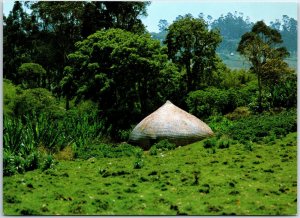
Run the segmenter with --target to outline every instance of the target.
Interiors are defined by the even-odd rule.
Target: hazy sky
[[[199,13],[203,13],[205,18],[210,14],[216,20],[221,14],[225,15],[229,12],[234,13],[235,11],[244,13],[244,17],[249,16],[251,21],[255,22],[259,20],[264,20],[267,25],[271,21],[275,21],[275,19],[281,19],[284,14],[297,20],[297,0],[273,1],[268,0],[262,1],[254,0],[250,1],[244,0],[235,1],[229,0],[218,1],[214,0],[208,1],[200,0],[188,1],[172,0],[174,1],[166,0],[154,0],[147,9],[148,15],[147,17],[142,19],[143,23],[147,26],[148,31],[153,32],[158,32],[158,23],[160,19],[164,19],[171,23],[173,22],[178,15],[184,15],[190,12],[194,17],[198,17]],[[7,16],[13,5],[13,0],[3,0],[3,6],[4,14]]]
[[[249,16],[251,22],[255,22],[259,20],[264,20],[267,25],[271,21],[275,21],[275,19],[281,19],[283,15],[287,15],[297,20],[297,5],[296,1],[292,2],[272,2],[254,1],[250,2],[234,1],[224,1],[220,2],[214,1],[199,1],[153,1],[148,8],[148,17],[144,18],[143,21],[149,31],[152,32],[152,31],[157,32],[158,30],[158,23],[160,19],[164,19],[171,23],[175,20],[178,15],[184,15],[190,12],[194,17],[198,17],[199,13],[203,13],[205,18],[210,15],[214,18],[212,19],[217,19],[221,14],[225,15],[229,12],[234,13],[235,11],[244,13],[244,17]]]

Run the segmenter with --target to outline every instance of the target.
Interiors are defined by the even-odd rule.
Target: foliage
[[[226,16],[221,15],[218,19],[216,19],[211,23],[211,27],[214,28],[219,29],[223,39],[219,46],[217,50],[218,52],[229,53],[235,51],[237,48],[238,43],[238,39],[246,32],[250,31],[251,28],[253,24],[250,20],[249,17],[244,18],[244,14],[240,12],[230,13],[230,12],[225,15]]]
[[[169,142],[169,140],[165,139],[163,140],[161,140],[153,145],[151,147],[149,151],[150,155],[157,155],[157,153],[163,151],[174,150],[176,147],[177,146],[173,143]]]
[[[3,34],[3,76],[8,79],[14,82],[18,83],[18,79],[17,70],[22,63],[30,61],[30,59],[26,48],[29,41],[27,37],[27,31],[26,27],[29,20],[27,15],[23,8],[22,2],[18,1],[15,1],[12,11],[9,13],[8,17],[4,17]]]
[[[193,91],[199,88],[201,83],[205,84],[209,83],[211,76],[213,70],[215,66],[214,62],[216,55],[215,51],[217,46],[221,41],[221,38],[219,32],[215,30],[208,30],[207,26],[203,19],[194,18],[190,15],[185,15],[187,16],[181,17],[171,24],[168,28],[168,33],[165,42],[168,48],[168,55],[171,60],[185,68],[186,74],[187,92]]]
[[[252,66],[252,71],[257,75],[258,81],[258,88],[259,92],[258,97],[258,108],[261,113],[263,109],[262,104],[262,89],[266,82],[264,80],[266,74],[272,77],[279,73],[283,73],[288,70],[287,68],[287,64],[284,63],[283,59],[289,55],[285,47],[278,47],[282,41],[281,35],[278,31],[271,28],[267,26],[263,21],[259,21],[252,27],[251,32],[246,32],[242,37],[237,50],[239,52],[249,60]],[[281,68],[277,69],[278,65]],[[268,78],[267,81],[271,79]]]
[[[101,2],[93,1],[91,2],[85,2],[84,6],[84,10],[82,16],[81,33],[84,38],[94,33],[99,29],[120,28],[132,32],[141,34],[145,32],[145,27],[140,18],[147,16],[146,8],[151,2],[113,2],[103,1]]]
[[[259,115],[254,115],[246,118],[242,118],[234,122],[229,128],[223,132],[231,137],[236,140],[243,141],[250,141],[257,142],[261,141],[265,137],[267,137],[273,134],[278,138],[282,137],[291,132],[297,131],[297,125],[296,112],[293,108],[292,110],[282,112],[271,116],[267,113]]]
[[[33,88],[35,89],[30,89],[24,90],[18,95],[16,96],[15,100],[15,104],[13,110],[16,116],[21,117],[28,114],[32,115],[45,113],[49,115],[49,117],[59,117],[63,115],[64,113],[64,109],[60,107],[59,106],[58,102],[48,90],[41,88]]]
[[[42,165],[42,160],[35,155],[44,155],[40,148],[50,155],[57,153],[55,156],[59,158],[62,154],[66,147],[72,147],[72,154],[82,150],[89,144],[100,139],[103,128],[101,121],[97,120],[95,114],[81,114],[80,118],[77,113],[73,114],[67,113],[65,117],[60,119],[50,119],[48,113],[43,113],[39,115],[28,114],[22,118],[4,116],[4,126],[3,139],[4,157],[5,161],[4,170],[9,175],[17,172],[21,172],[34,169],[45,166],[51,166],[50,161]]]
[[[43,86],[42,81],[46,74],[46,72],[44,68],[40,65],[35,63],[23,63],[18,69],[18,74],[19,80],[24,88],[36,88],[41,87]]]
[[[189,93],[186,102],[190,113],[191,113],[198,117],[202,118],[206,118],[211,115],[226,114],[233,111],[238,107],[242,106],[246,106],[252,102],[252,98],[248,96],[255,96],[256,89],[251,83],[246,86],[244,86],[240,89],[235,89],[231,88],[227,90],[215,88],[216,87],[210,87],[203,90],[199,90]]]
[[[16,97],[19,93],[20,92],[20,88],[14,85],[11,81],[7,79],[3,79],[3,111],[4,115],[11,116],[15,115],[14,114],[15,102]]]
[[[24,63],[32,62],[42,65],[47,71],[43,82],[43,86],[57,94],[61,94],[58,85],[63,76],[63,72],[67,59],[67,54],[73,52],[75,43],[100,29],[119,28],[134,32],[143,33],[145,29],[140,17],[147,16],[146,7],[151,3],[147,2],[83,2],[61,2],[28,1],[24,3],[19,1],[15,1],[13,9],[4,20],[4,77],[10,79],[16,84],[20,83],[17,73],[17,69]],[[25,11],[25,6],[29,9]]]
[[[289,74],[281,75],[281,78],[274,82],[270,87],[270,95],[267,97],[268,103],[269,101],[272,108],[277,107],[282,107],[287,108],[296,107],[297,103],[297,77],[295,73],[293,73]]]
[[[248,107],[237,107],[233,112],[225,115],[226,117],[227,118],[231,120],[234,120],[250,116],[251,112]]]
[[[232,70],[231,70],[220,60],[219,59],[216,63],[216,70],[213,72],[212,85],[216,87],[226,89],[233,88],[242,87],[248,83],[253,81],[257,79],[256,78],[255,76],[251,71],[247,71],[243,69],[237,70],[238,69]]]
[[[77,51],[69,55],[69,65],[65,69],[65,78],[61,83],[62,89],[65,90],[64,94],[70,99],[76,96],[77,100],[84,99],[90,99],[98,103],[101,113],[103,119],[108,119],[108,123],[112,125],[114,130],[129,128],[131,124],[150,112],[159,105],[166,100],[163,95],[164,91],[161,75],[171,71],[163,71],[166,66],[173,67],[168,61],[166,56],[158,41],[151,39],[149,35],[138,35],[118,29],[111,29],[106,31],[99,31],[87,38],[87,39],[76,44]],[[175,84],[181,76],[174,76],[175,80],[169,81]]]

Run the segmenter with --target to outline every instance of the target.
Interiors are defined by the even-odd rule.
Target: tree
[[[26,23],[28,19],[28,15],[24,12],[22,3],[19,1],[15,1],[12,11],[9,14],[7,18],[5,16],[4,18],[3,35],[4,33],[3,42],[3,56],[4,54],[3,62],[4,66],[3,67],[3,74],[4,78],[10,79],[15,83],[19,83],[17,72],[17,68],[24,62],[31,62],[29,54],[28,56],[26,45],[28,41],[28,34],[26,30]]]
[[[297,54],[297,20],[293,19],[295,18],[290,18],[286,15],[283,15],[282,20],[282,29],[281,33],[283,41],[284,41],[284,45],[290,52],[296,56]]]
[[[43,65],[47,69],[48,80],[51,85],[51,89],[57,93],[55,94],[61,94],[61,89],[57,86],[63,77],[63,70],[66,65],[67,57],[69,53],[73,52],[75,48],[74,44],[79,41],[100,29],[116,28],[120,28],[135,32],[144,32],[145,28],[140,19],[140,16],[147,16],[146,7],[150,2],[97,2],[90,1],[86,2],[82,1],[63,2],[57,1],[50,2],[44,1],[40,1],[36,2],[30,2],[29,5],[32,11],[31,17],[35,19],[38,24],[39,33],[38,38],[42,40],[38,48],[43,51],[48,50],[48,52],[43,52],[42,56],[44,60],[51,60],[52,67],[45,64],[35,60],[35,62]]]
[[[163,103],[165,100],[164,95],[172,96],[169,92],[165,93],[163,85],[167,83],[160,80],[167,79],[174,84],[174,88],[181,79],[179,75],[177,80],[172,76],[164,76],[170,72],[176,75],[176,67],[169,62],[164,48],[161,47],[159,41],[151,39],[149,34],[138,35],[118,29],[110,29],[96,32],[83,41],[76,43],[76,51],[68,55],[69,60],[68,65],[65,69],[65,76],[61,83],[62,88],[69,99],[76,97],[77,101],[81,99],[89,99],[98,103],[101,114],[101,118],[107,120],[107,124],[112,126],[114,130],[128,128],[131,124],[136,122]]]
[[[41,33],[40,36],[44,36],[46,41],[43,42],[46,44],[50,44],[52,48],[55,47],[55,49],[51,50],[53,59],[52,66],[54,64],[53,71],[47,73],[52,73],[49,79],[51,79],[52,88],[55,88],[62,78],[63,76],[63,70],[66,63],[67,58],[67,54],[73,51],[75,42],[81,39],[80,28],[80,21],[83,9],[84,2],[61,2],[57,1],[49,2],[38,1],[31,4],[32,14],[36,19],[38,23],[39,27]]]
[[[118,28],[126,30],[131,32],[138,33],[145,33],[145,27],[142,22],[140,18],[143,16],[147,16],[146,8],[151,2],[120,2],[98,1],[92,1],[90,2],[86,2],[84,6],[84,11],[82,15],[81,33],[83,37],[87,37],[87,36],[96,32],[97,30],[113,28]]]
[[[170,25],[168,29],[168,33],[165,41],[167,45],[168,49],[168,54],[169,58],[176,63],[180,65],[185,67],[186,73],[186,81],[187,85],[186,90],[188,92],[198,89],[200,86],[200,82],[203,85],[209,83],[209,79],[215,66],[216,50],[217,45],[221,42],[221,37],[218,31],[214,30],[208,30],[207,26],[204,20],[200,18],[194,18],[190,15],[186,15],[186,16],[178,18],[174,23]]]
[[[211,27],[214,28],[219,29],[223,39],[219,46],[217,50],[223,53],[230,53],[236,50],[237,48],[238,41],[242,35],[246,32],[250,31],[253,24],[248,19],[243,17],[243,13],[237,13],[237,12],[233,14],[228,12],[226,16],[222,16],[212,22],[211,23]]]
[[[262,94],[263,84],[265,81],[264,79],[267,74],[270,76],[274,76],[276,75],[275,71],[278,70],[278,66],[282,70],[286,68],[283,59],[288,56],[289,53],[287,52],[286,48],[277,46],[282,43],[281,35],[278,31],[267,26],[263,21],[258,21],[252,28],[251,32],[248,32],[243,35],[239,43],[237,51],[239,52],[248,59],[252,66],[251,68],[253,72],[257,75],[259,95],[258,96],[258,111],[260,112],[263,110],[262,105]]]
[[[19,78],[24,88],[36,88],[41,87],[43,86],[42,82],[43,77],[46,75],[46,71],[45,70],[41,65],[34,63],[24,63],[18,68],[18,72]]]
[[[169,25],[170,24],[166,21],[168,20],[162,19],[160,19],[159,21],[158,28],[159,26],[159,31],[162,32],[166,31]]]

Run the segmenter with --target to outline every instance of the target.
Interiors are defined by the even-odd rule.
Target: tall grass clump
[[[52,155],[62,150],[68,146],[72,147],[74,153],[81,150],[85,147],[100,140],[103,129],[103,123],[98,120],[96,114],[81,114],[81,116],[77,116],[77,114],[66,116],[61,119],[55,119],[51,118],[45,113],[38,115],[32,113],[22,116],[24,117],[16,117],[4,116],[4,129],[3,133],[4,149],[4,158],[3,163],[4,171],[4,175],[10,175],[36,169],[40,167],[44,169],[51,166],[51,164],[45,164],[45,159],[51,159]],[[47,153],[45,154],[40,152],[41,149]]]

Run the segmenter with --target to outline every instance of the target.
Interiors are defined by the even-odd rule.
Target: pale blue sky
[[[184,15],[190,12],[194,17],[198,17],[199,13],[203,13],[205,18],[210,15],[214,18],[212,19],[217,19],[221,14],[225,15],[229,12],[234,13],[235,11],[244,13],[244,17],[249,16],[251,22],[255,22],[259,20],[264,20],[267,25],[271,21],[275,21],[275,19],[281,19],[283,15],[287,15],[297,20],[297,2],[261,2],[244,2],[240,1],[232,2],[227,1],[219,2],[214,1],[204,2],[199,0],[197,1],[153,1],[148,8],[148,17],[144,18],[143,22],[147,27],[150,32],[155,31],[153,32],[158,32],[158,23],[160,19],[164,19],[171,23],[175,20],[178,15]]]
[[[275,21],[275,19],[281,19],[283,15],[287,15],[297,20],[297,0],[291,0],[282,2],[276,1],[241,1],[243,0],[235,1],[207,1],[200,0],[188,1],[177,1],[155,0],[157,1],[152,1],[151,5],[147,7],[148,16],[142,19],[143,23],[147,26],[148,31],[153,32],[158,32],[158,23],[160,19],[164,19],[171,23],[173,22],[178,15],[184,15],[190,12],[195,18],[202,12],[206,18],[209,14],[216,20],[221,14],[225,15],[229,12],[234,13],[235,11],[244,13],[244,17],[249,16],[251,21],[255,22],[259,20],[264,20],[268,25],[270,21]],[[7,15],[12,8],[14,0],[3,0],[3,6],[4,14]]]

